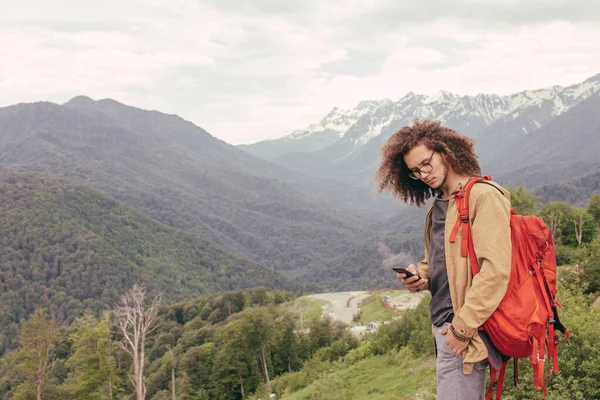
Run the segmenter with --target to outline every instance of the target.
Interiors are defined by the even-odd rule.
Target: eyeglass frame
[[[421,174],[424,173],[431,173],[433,170],[433,166],[431,162],[436,151],[434,150],[428,161],[422,164],[420,167],[415,170],[409,170],[411,171],[408,175],[411,179],[416,180],[420,180],[421,178]],[[427,167],[428,171],[422,170]]]

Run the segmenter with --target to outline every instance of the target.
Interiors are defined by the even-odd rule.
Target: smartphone
[[[406,268],[402,267],[392,267],[393,270],[398,273],[402,273],[406,275],[405,278],[409,278],[414,276],[418,276],[418,277],[417,281],[421,279],[420,276],[414,274],[407,270]]]

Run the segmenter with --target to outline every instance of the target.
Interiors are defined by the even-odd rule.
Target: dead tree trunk
[[[166,345],[170,355],[171,366],[171,370],[172,390],[172,400],[176,400],[176,388],[175,383],[176,385],[175,378],[175,366],[174,362],[173,353],[170,345]]]
[[[238,377],[240,380],[240,384],[242,399],[245,399],[245,394],[244,389],[243,378],[239,372],[238,373]]]
[[[552,214],[548,217],[548,226],[551,232],[552,238],[554,242],[556,241],[557,237],[558,229],[560,218],[558,215]]]
[[[266,361],[265,350],[264,346],[261,346],[261,357],[264,374],[266,383],[270,388],[270,382],[267,365]]]
[[[120,331],[123,337],[119,345],[132,359],[134,371],[131,379],[136,395],[136,400],[145,400],[146,390],[144,379],[145,349],[147,336],[156,328],[154,321],[157,314],[159,305],[161,300],[160,296],[155,297],[149,305],[146,305],[146,291],[144,286],[136,284],[131,290],[121,297],[119,305],[113,309],[113,313]]]
[[[580,215],[579,220],[580,221],[577,221],[577,217],[575,215],[574,220],[575,232],[577,241],[577,245],[578,249],[580,247],[582,242],[583,232],[584,219],[583,215]]]

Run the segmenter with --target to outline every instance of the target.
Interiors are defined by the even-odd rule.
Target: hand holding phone
[[[422,278],[419,276],[417,266],[413,264],[411,264],[406,267],[394,266],[392,268],[394,271],[400,274],[404,274],[404,278],[399,278],[402,282],[406,289],[413,293],[418,292],[425,289],[426,290],[428,286],[428,279]]]
[[[420,280],[422,278],[419,276],[414,274],[408,270],[404,267],[395,266],[391,268],[396,272],[405,274],[405,278],[404,279],[416,276],[419,278],[414,281],[415,282],[416,282]]]

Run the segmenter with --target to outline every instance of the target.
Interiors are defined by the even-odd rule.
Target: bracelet
[[[450,325],[450,330],[453,336],[458,340],[464,342],[468,342],[472,339],[468,337],[457,333],[453,325]]]

